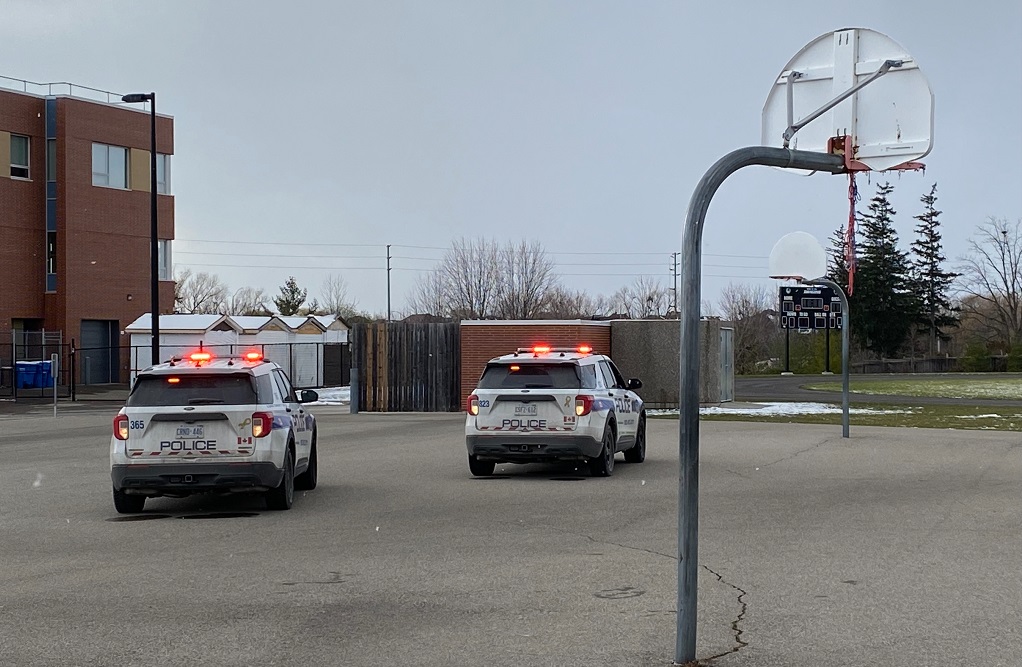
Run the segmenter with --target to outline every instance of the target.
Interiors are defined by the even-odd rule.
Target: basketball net
[[[844,257],[848,274],[847,295],[852,296],[854,285],[854,276],[856,265],[855,229],[856,209],[856,202],[860,200],[855,180],[855,171],[848,171],[849,183],[848,193],[849,203],[849,214],[847,228],[845,232],[845,240]]]

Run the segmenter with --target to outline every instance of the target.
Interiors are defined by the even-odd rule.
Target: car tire
[[[274,511],[283,511],[288,510],[292,507],[295,487],[294,461],[290,445],[285,454],[283,469],[284,473],[280,483],[277,487],[267,492],[265,497],[267,508]]]
[[[318,481],[318,473],[317,438],[315,430],[313,433],[308,466],[305,472],[295,477],[294,484],[294,489],[305,491],[312,490],[316,488]]]
[[[646,420],[644,415],[640,417],[636,432],[636,437],[635,444],[630,448],[624,451],[624,457],[626,462],[631,463],[641,463],[644,461],[646,452]]]
[[[472,475],[479,477],[484,477],[492,475],[494,471],[496,463],[493,461],[482,461],[473,455],[469,455],[468,458],[469,468]]]
[[[121,514],[128,514],[141,513],[144,509],[146,497],[141,495],[131,495],[114,488],[113,491],[113,500],[116,511]]]
[[[607,477],[612,475],[614,466],[614,460],[616,452],[616,440],[614,431],[610,423],[605,428],[603,439],[603,446],[599,456],[590,459],[590,467],[591,475],[595,477]]]

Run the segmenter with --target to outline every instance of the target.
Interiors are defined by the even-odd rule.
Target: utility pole
[[[672,260],[671,271],[673,279],[672,298],[671,311],[677,313],[677,296],[678,264],[679,251],[671,254]]]
[[[387,278],[387,320],[389,323],[392,319],[391,300],[391,253],[391,244],[386,244]]]

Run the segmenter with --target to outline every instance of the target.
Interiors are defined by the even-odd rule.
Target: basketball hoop
[[[762,144],[843,156],[846,174],[861,171],[920,170],[924,167],[918,160],[926,156],[932,148],[934,96],[918,63],[905,49],[887,35],[866,28],[848,28],[821,35],[791,58],[774,81],[762,111]]]

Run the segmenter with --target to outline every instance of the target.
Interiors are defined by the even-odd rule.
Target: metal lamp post
[[[122,101],[128,103],[150,102],[151,138],[150,163],[151,180],[150,185],[150,235],[151,247],[150,251],[151,331],[151,364],[159,363],[159,266],[157,184],[156,106],[156,92],[123,95]]]

